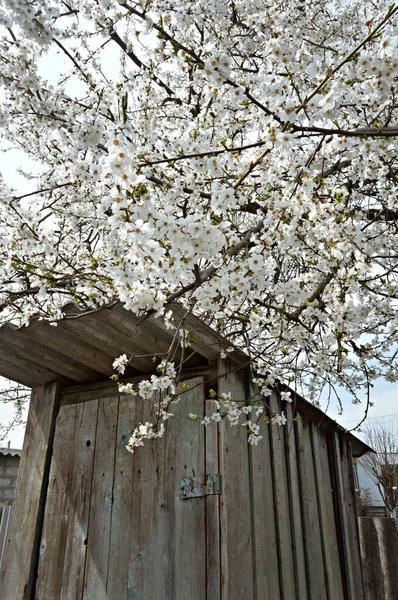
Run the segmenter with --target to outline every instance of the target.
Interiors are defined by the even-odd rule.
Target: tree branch
[[[177,102],[181,104],[182,102],[176,95],[174,91],[162,80],[158,76],[151,72],[147,66],[130,50],[127,49],[127,45],[113,28],[110,32],[110,38],[117,43],[117,44],[126,54],[140,69],[148,71],[150,75],[154,82],[165,90],[169,96],[175,97]]]

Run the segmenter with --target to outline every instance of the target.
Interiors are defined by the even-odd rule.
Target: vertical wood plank
[[[220,561],[220,521],[219,508],[220,500],[218,495],[210,495],[205,498],[206,520],[206,536],[207,574],[206,578],[207,588],[207,593],[206,600],[220,600],[220,572],[221,568]],[[206,474],[214,474],[219,473],[218,440],[218,424],[213,422],[205,429],[205,451],[206,455],[205,462]],[[208,399],[205,404],[207,416],[211,416],[216,410],[216,403],[212,400]]]
[[[128,472],[132,482],[131,495],[129,536],[130,540],[129,544],[130,548],[127,583],[127,600],[144,600],[152,597],[161,600],[172,597],[173,582],[172,553],[174,538],[169,535],[167,526],[170,508],[166,502],[165,483],[165,438],[146,442],[131,455],[131,466]],[[154,411],[151,401],[134,398],[133,427],[138,426],[139,423],[154,422]],[[111,596],[112,600],[119,600],[117,596]],[[151,577],[150,573],[157,574]]]
[[[205,498],[182,499],[180,493],[181,479],[203,475],[205,470],[204,427],[185,418],[191,412],[199,415],[203,414],[204,404],[203,378],[197,378],[185,382],[190,388],[173,408],[174,417],[167,421],[165,436],[162,440],[148,443],[133,455],[133,471],[132,526],[131,554],[129,572],[128,600],[146,600],[150,598],[161,600],[184,600],[191,598],[206,600],[206,561]],[[145,408],[148,404],[140,401],[141,407]]]
[[[146,485],[150,482],[145,478],[145,482],[137,484],[140,478],[132,467],[137,455],[133,455],[126,450],[126,445],[134,428],[138,424],[137,417],[137,404],[144,401],[130,395],[121,395],[119,401],[119,409],[117,431],[117,442],[116,451],[113,495],[114,499],[111,524],[110,549],[110,556],[107,586],[107,600],[127,600],[129,567],[133,520],[132,509],[132,502],[137,485]],[[151,479],[152,487],[152,495],[160,482],[156,479],[156,467],[153,460],[149,460],[147,478]],[[139,417],[142,422],[150,421],[149,411],[145,416],[141,411]],[[148,519],[150,508],[145,506],[145,511],[142,515],[142,520]],[[158,507],[155,503],[153,510],[155,520]],[[144,493],[144,501],[150,502],[151,498]],[[138,449],[138,453],[146,453],[146,447]],[[148,565],[148,569],[153,566]]]
[[[93,400],[76,405],[76,435],[73,456],[73,474],[70,487],[70,503],[61,593],[60,600],[68,600],[72,598],[81,598],[82,594],[87,547],[89,513],[90,509],[94,454],[96,443],[96,430],[99,401]],[[43,600],[47,600],[47,597],[43,595]]]
[[[353,477],[353,467],[352,460],[351,445],[349,440],[344,440],[343,447],[342,464],[342,469],[344,489],[344,494],[345,508],[347,516],[347,533],[349,537],[349,542],[350,548],[354,590],[356,599],[362,600],[364,596],[363,586],[362,567],[360,555],[359,528],[357,511],[356,506],[355,489]]]
[[[196,423],[190,421],[186,418],[189,413],[203,414],[204,406],[204,380],[200,377],[186,382],[190,389],[182,398],[174,410],[175,416],[168,424],[166,439],[166,451],[165,482],[168,495],[166,500],[171,508],[169,526],[175,529],[174,563],[173,567],[174,575],[174,600],[185,600],[189,598],[205,600],[206,596],[206,542],[205,519],[205,497],[182,500],[180,494],[180,481],[188,477],[204,475],[205,471],[204,426],[198,427]]]
[[[342,551],[341,559],[344,565],[345,577],[345,591],[347,600],[357,600],[355,589],[355,584],[353,570],[350,540],[348,525],[348,519],[347,510],[344,493],[344,485],[342,457],[340,450],[340,441],[337,433],[332,433],[332,443],[335,472],[337,515],[339,522],[340,539]]]
[[[324,433],[320,432],[313,424],[312,431],[314,450],[314,460],[318,483],[318,491],[320,507],[321,531],[325,548],[325,557],[329,592],[331,600],[338,598],[344,598],[344,594],[336,526],[336,519],[333,502],[333,496],[332,483],[327,446],[327,441]]]
[[[296,500],[289,497],[289,489],[287,475],[287,461],[285,441],[285,426],[280,427],[274,423],[270,428],[272,473],[274,489],[276,528],[279,552],[280,568],[281,594],[283,600],[288,600],[295,597],[295,574],[294,569],[292,529],[290,510],[290,503]],[[270,404],[271,414],[277,413],[281,413],[282,409],[281,403],[274,392],[270,397]]]
[[[305,550],[307,566],[307,574],[310,598],[322,600],[327,600],[327,587],[323,551],[321,539],[320,522],[317,497],[317,493],[311,436],[310,423],[305,416],[301,414],[297,424],[297,434],[299,465],[299,472],[300,490],[303,513],[303,519]]]
[[[15,499],[9,537],[9,542],[3,567],[1,586],[3,598],[17,600],[27,600],[31,598],[35,583],[40,539],[43,520],[45,495],[46,496],[56,415],[58,407],[59,387],[56,383],[43,385],[33,389],[30,405],[24,442],[24,446],[18,474]]]
[[[110,535],[110,528],[112,513],[114,468],[118,409],[118,397],[101,399],[99,403],[93,474],[92,482],[91,499],[88,530],[86,564],[84,579],[84,588],[83,597],[89,600],[106,600],[106,591],[109,555]]]
[[[46,502],[42,535],[40,545],[40,552],[36,590],[37,600],[50,600],[59,598],[61,590],[68,520],[70,512],[70,499],[73,464],[74,447],[76,432],[76,405],[61,407],[56,421],[54,440]]]
[[[219,449],[220,470],[222,478],[222,492],[220,498],[221,550],[221,596],[222,600],[254,599],[251,515],[250,501],[249,456],[247,436],[244,426],[231,426],[226,420],[220,428]],[[220,361],[218,384],[219,394],[226,393],[231,393],[231,400],[246,404],[245,374],[243,370],[236,371],[236,366],[231,364],[227,361]]]
[[[293,551],[296,585],[296,600],[307,600],[308,596],[307,579],[307,574],[305,560],[304,534],[303,530],[301,501],[298,471],[296,431],[293,420],[293,409],[291,403],[285,402],[285,412],[288,422],[285,427],[287,470],[290,494],[290,508],[292,528],[292,533]]]
[[[262,430],[263,439],[252,450],[253,497],[254,507],[254,522],[256,553],[256,567],[258,600],[280,600],[280,582],[276,525],[274,498],[274,482],[271,475],[272,471],[270,441],[270,425],[263,425]]]

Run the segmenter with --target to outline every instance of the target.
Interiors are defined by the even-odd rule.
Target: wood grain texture
[[[321,538],[320,521],[314,465],[311,437],[310,421],[304,416],[300,414],[297,424],[300,490],[302,507],[305,548],[309,594],[310,598],[316,600],[327,600],[328,596],[324,557]]]
[[[353,479],[353,467],[352,460],[351,445],[349,440],[344,440],[343,446],[342,463],[342,470],[344,490],[344,499],[347,518],[347,534],[349,538],[349,542],[351,557],[351,561],[353,576],[353,583],[355,594],[355,598],[359,600],[363,600],[364,595],[363,584],[362,566],[360,556],[359,530],[357,510],[356,507],[355,487]]]
[[[8,349],[0,347],[0,370],[2,376],[27,386],[30,387],[37,387],[51,383],[56,381],[63,385],[71,383],[71,380],[51,370],[41,366],[33,361],[16,354],[12,353],[12,349]]]
[[[131,477],[131,498],[128,533],[130,541],[127,566],[123,566],[123,580],[127,579],[127,589],[120,598],[130,600],[143,600],[152,597],[164,600],[168,597],[172,598],[173,580],[173,561],[174,547],[173,528],[169,532],[170,507],[168,503],[165,482],[165,471],[170,469],[165,460],[165,452],[166,438],[150,441],[130,455],[131,465],[129,477]],[[134,425],[154,421],[154,412],[150,402],[138,398],[135,404]],[[115,595],[113,600],[119,600]],[[121,514],[119,520],[123,519]]]
[[[239,426],[232,426],[226,421],[220,429],[219,447],[220,465],[220,471],[222,475],[222,492],[220,496],[221,554],[221,600],[233,600],[254,598],[253,575],[252,536],[251,521],[248,443],[245,427]],[[218,393],[231,393],[231,399],[246,404],[245,374],[244,370],[236,370],[236,366],[226,361],[220,361],[219,366]]]
[[[86,561],[89,513],[90,509],[93,472],[94,454],[96,446],[96,433],[99,402],[96,400],[76,405],[76,434],[74,446],[74,455],[70,465],[73,470],[69,492],[70,496],[70,504],[62,582],[62,590],[59,600],[69,600],[69,598],[81,598],[83,587],[85,565]],[[63,406],[61,410],[68,408]]]
[[[340,446],[340,440],[338,434],[334,433],[332,436],[332,445],[335,473],[336,495],[336,505],[337,519],[339,520],[340,540],[342,552],[341,557],[345,573],[345,580],[344,584],[347,600],[356,600],[355,581],[353,566],[353,562],[349,532],[349,525],[348,521],[349,517],[345,500],[344,487],[344,479],[343,470],[345,466],[343,460],[344,455],[341,451]]]
[[[14,505],[9,537],[9,542],[2,572],[1,588],[3,597],[8,600],[30,600],[35,583],[40,539],[43,520],[45,498],[47,490],[50,462],[58,402],[59,389],[58,384],[48,384],[35,388],[32,392],[22,456],[19,468]]]
[[[290,511],[290,503],[295,501],[289,494],[286,448],[285,443],[285,426],[280,427],[273,423],[270,427],[271,451],[271,464],[274,489],[275,508],[276,530],[277,532],[280,569],[281,593],[283,600],[287,600],[295,597],[295,578],[293,552],[292,525]],[[280,414],[282,410],[281,402],[274,392],[269,399],[271,414],[277,413]]]
[[[99,402],[95,450],[87,541],[87,549],[84,579],[84,588],[83,597],[88,600],[106,600],[106,591],[108,571],[110,530],[112,516],[114,471],[118,410],[118,397],[103,399]]]
[[[116,442],[116,450],[113,493],[113,505],[110,536],[110,552],[107,583],[107,600],[127,600],[128,580],[132,538],[135,532],[135,526],[139,527],[139,523],[134,523],[132,511],[132,503],[137,485],[134,469],[134,463],[138,454],[133,455],[126,450],[126,445],[134,428],[140,421],[144,422],[149,420],[151,416],[149,410],[144,415],[144,402],[138,398],[130,396],[119,396],[119,407]],[[149,516],[149,512],[142,515],[142,521]],[[151,463],[147,469],[156,466]],[[145,447],[138,450],[145,452]],[[153,482],[155,487],[157,482]]]
[[[125,352],[134,355],[137,351],[137,346],[133,344],[130,337],[119,332],[115,331],[113,327],[104,322],[98,322],[95,315],[89,315],[75,321],[63,321],[59,324],[63,329],[80,341],[76,343],[76,348],[80,356],[79,345],[81,339],[83,342],[89,342],[90,346],[102,351],[106,350],[109,355],[109,367],[108,376],[114,372],[112,365],[114,358]],[[144,373],[153,368],[153,364],[150,358],[142,359],[133,360],[135,368],[142,368]]]
[[[274,480],[272,476],[270,438],[270,425],[263,424],[262,429],[263,439],[252,450],[253,501],[254,505],[255,552],[256,563],[257,591],[259,600],[280,600],[280,579],[278,555],[278,548],[276,522],[274,498]]]
[[[183,395],[179,403],[173,407],[174,417],[168,420],[164,439],[142,447],[134,454],[133,471],[132,524],[131,554],[129,572],[128,600],[145,600],[151,598],[162,600],[185,600],[189,598],[201,600],[206,598],[206,563],[205,498],[182,499],[180,493],[180,483],[183,478],[204,474],[204,429],[196,424],[187,420],[186,416],[191,412],[199,415],[203,413],[203,378],[196,378],[185,383],[192,389]]]
[[[292,403],[286,402],[284,407],[288,422],[285,427],[286,456],[287,464],[287,471],[289,487],[290,508],[292,532],[293,554],[296,585],[296,600],[307,600],[308,595],[307,576],[307,571],[305,559],[305,551],[302,508],[301,503],[297,456],[297,433],[295,425]]]
[[[96,370],[87,367],[81,364],[73,358],[69,358],[60,352],[62,347],[59,341],[57,349],[50,348],[36,339],[35,346],[34,362],[43,368],[48,369],[75,381],[80,382],[98,379],[100,375]],[[8,327],[2,327],[2,342],[6,343],[9,349],[12,349],[13,353],[28,360],[32,360],[32,354],[30,346],[30,336],[27,334],[28,328],[21,328],[16,336],[14,328]]]
[[[326,436],[311,422],[311,430],[313,445],[313,454],[317,485],[317,492],[321,530],[321,539],[323,546],[328,597],[332,600],[337,600],[344,597],[344,593],[342,579],[336,525],[334,516],[333,495]]]
[[[107,354],[103,351],[89,344],[87,341],[79,339],[77,343],[75,333],[67,331],[69,324],[64,321],[59,322],[56,328],[44,321],[33,320],[23,331],[24,335],[30,338],[31,345],[38,341],[51,349],[58,351],[64,355],[66,362],[70,357],[74,360],[78,358],[78,362],[87,367],[93,368],[98,372],[107,375],[112,369],[112,364],[113,360],[112,356]]]
[[[173,527],[175,534],[174,557],[174,593],[172,597],[176,600],[183,600],[190,598],[205,600],[206,596],[206,541],[205,518],[205,497],[183,500],[180,494],[180,480],[193,476],[205,474],[204,426],[198,427],[195,422],[188,421],[186,417],[190,413],[199,414],[203,413],[204,399],[204,386],[203,378],[196,378],[186,382],[190,389],[181,399],[178,405],[173,410],[176,416],[168,422],[166,441],[166,455],[165,482],[168,495],[166,502],[171,508],[169,526]]]
[[[207,593],[206,600],[220,600],[221,588],[220,571],[221,573],[220,554],[220,497],[217,495],[210,495],[205,498],[206,520],[206,575]],[[205,430],[205,464],[206,474],[214,474],[219,473],[218,424],[213,421]],[[214,400],[207,399],[205,403],[205,412],[208,417],[217,411]],[[198,427],[203,426],[198,423]]]
[[[61,591],[69,513],[71,512],[71,502],[70,498],[76,429],[76,406],[61,408],[56,421],[53,450],[47,493],[43,527],[40,545],[40,552],[36,590],[37,600],[59,600]]]

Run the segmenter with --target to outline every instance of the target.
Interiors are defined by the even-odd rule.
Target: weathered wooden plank
[[[145,373],[153,370],[152,356],[142,356],[142,348],[134,342],[132,336],[115,329],[113,326],[104,321],[98,321],[100,313],[93,315],[85,315],[85,317],[75,321],[66,321],[62,322],[63,327],[75,334],[77,338],[81,338],[87,341],[93,346],[104,349],[115,358],[121,354],[125,353],[130,356],[135,356],[131,362],[131,366]]]
[[[118,397],[103,399],[99,402],[94,462],[87,542],[86,566],[84,576],[84,588],[83,597],[92,600],[106,600],[106,589],[108,572],[110,529],[112,513],[114,468],[118,410]]]
[[[347,600],[356,600],[355,583],[353,569],[351,547],[349,537],[347,509],[344,494],[344,482],[342,456],[340,449],[340,441],[337,433],[333,433],[331,437],[332,442],[333,458],[335,472],[334,476],[336,488],[335,500],[337,517],[339,521],[339,527],[340,543],[342,552],[341,561],[344,572],[345,581],[343,583]]]
[[[127,578],[127,600],[144,600],[151,597],[163,600],[173,597],[173,558],[174,531],[167,527],[170,516],[171,508],[168,501],[165,486],[165,471],[174,467],[165,462],[165,437],[147,442],[130,456],[132,465],[128,476],[132,480],[129,530],[130,548]],[[150,400],[134,399],[133,428],[146,421],[154,423],[154,410]],[[111,600],[119,600],[115,595]]]
[[[221,586],[220,575],[221,571],[220,558],[220,498],[216,495],[206,496],[205,502],[206,516],[206,553],[207,557],[206,564],[207,576],[206,574],[207,593],[206,600],[220,600]],[[205,429],[205,460],[206,474],[215,474],[219,472],[218,429],[218,424],[213,422]],[[205,405],[207,417],[210,416],[217,411],[215,400],[207,399]],[[197,427],[203,427],[200,423]]]
[[[226,422],[220,427],[219,450],[220,471],[222,475],[222,492],[220,498],[221,550],[221,598],[225,600],[254,598],[254,587],[252,547],[251,513],[250,502],[249,457],[247,435],[244,427],[239,426],[231,426]],[[218,386],[219,394],[230,393],[232,401],[246,402],[245,377],[244,371],[236,370],[236,366],[227,361],[220,361]]]
[[[128,335],[136,343],[136,354],[146,354],[148,359],[152,364],[152,357],[157,353],[167,352],[172,338],[170,330],[168,330],[165,339],[163,337],[159,338],[159,333],[155,339],[144,331],[148,320],[143,321],[140,325],[137,324],[138,318],[132,315],[131,311],[126,311],[121,305],[117,305],[110,310],[100,312],[96,317],[102,322],[107,324],[124,335]]]
[[[45,385],[56,381],[64,385],[69,383],[70,385],[71,380],[51,370],[40,366],[32,360],[29,360],[17,354],[10,354],[10,349],[0,347],[0,374],[5,377],[29,387]]]
[[[57,350],[48,347],[35,339],[34,345],[32,354],[32,344],[29,335],[26,334],[28,328],[21,328],[16,333],[14,328],[6,326],[2,328],[2,339],[7,345],[7,349],[9,353],[16,354],[26,359],[33,361],[41,367],[57,373],[77,382],[92,381],[100,377],[100,373],[96,372],[93,368],[89,368],[81,364],[77,361],[64,355],[58,351],[61,347],[59,343]]]
[[[304,415],[300,414],[297,424],[297,441],[299,465],[299,476],[302,510],[306,561],[307,565],[307,578],[310,598],[325,600],[329,597],[327,595],[326,578],[324,560],[321,538],[319,513],[317,497],[312,445],[311,436],[310,423]]]
[[[175,333],[165,327],[161,329],[157,326],[160,320],[151,318],[143,320],[138,326],[139,319],[130,311],[124,309],[120,302],[109,310],[103,311],[97,315],[105,322],[110,324],[118,329],[122,326],[126,333],[134,339],[139,340],[140,347],[147,353],[152,356],[157,353],[157,355],[167,353]]]
[[[76,405],[76,433],[73,456],[73,475],[70,486],[70,511],[67,530],[61,593],[60,600],[68,600],[72,598],[81,598],[82,596],[88,537],[88,526],[90,509],[94,454],[97,442],[96,433],[99,402],[95,400],[82,404]]]
[[[181,487],[181,480],[192,476],[205,474],[205,464],[204,431],[203,426],[198,428],[196,423],[186,419],[188,413],[203,414],[204,400],[204,383],[203,378],[196,378],[185,382],[190,389],[184,394],[179,403],[173,410],[175,417],[168,422],[166,441],[166,465],[165,472],[166,502],[170,508],[168,525],[169,531],[174,530],[174,549],[173,580],[174,588],[172,598],[176,600],[185,600],[191,598],[202,600],[206,599],[206,542],[205,519],[205,497],[183,500],[180,493]]]
[[[111,523],[110,546],[110,557],[108,569],[107,588],[107,600],[128,600],[128,590],[129,584],[128,579],[131,548],[131,542],[134,532],[132,508],[132,500],[135,488],[139,485],[136,478],[133,464],[136,457],[126,450],[126,445],[134,428],[139,423],[138,419],[143,422],[149,421],[150,417],[149,402],[146,400],[146,408],[144,402],[137,397],[122,395],[119,399],[119,403],[113,495],[113,506]],[[156,466],[152,463],[147,465],[147,472],[145,476],[145,486],[148,482],[146,477],[151,478],[153,487],[151,493],[156,493],[156,487],[159,483],[156,479]],[[142,519],[150,519],[150,510],[153,509],[154,513],[159,510],[157,506],[146,506],[146,514],[142,514]],[[146,455],[146,447],[138,449],[139,454],[142,450]],[[144,502],[151,501],[144,493]],[[140,411],[140,404],[144,405]]]
[[[307,577],[307,571],[305,561],[305,553],[304,536],[302,518],[302,509],[301,505],[297,455],[296,432],[293,419],[294,417],[292,404],[285,401],[285,412],[288,422],[285,427],[286,453],[288,481],[289,485],[290,509],[291,516],[293,552],[296,587],[296,600],[307,600],[308,596]]]
[[[194,339],[189,345],[200,354],[208,359],[216,360],[222,350],[231,345],[228,341],[193,314],[189,312],[180,304],[176,302],[171,304],[171,309],[176,320],[184,319],[185,327],[191,331]],[[229,355],[230,362],[238,364],[244,367],[249,365],[249,357],[235,348]]]
[[[70,511],[70,500],[73,465],[74,445],[76,433],[76,406],[61,408],[56,420],[53,449],[47,493],[42,534],[41,538],[36,593],[37,600],[54,600],[59,598],[61,591],[67,528]]]
[[[290,502],[295,500],[290,497],[287,472],[287,461],[285,441],[285,427],[280,427],[274,423],[270,428],[272,476],[273,480],[275,504],[276,529],[278,544],[280,567],[281,595],[284,600],[288,600],[295,597],[296,589],[293,553],[292,525],[290,511]],[[282,405],[275,392],[269,398],[271,414],[282,413]]]
[[[274,497],[274,482],[271,475],[272,471],[270,441],[270,433],[269,429],[272,425],[262,425],[262,431],[263,439],[251,449],[252,456],[253,498],[254,508],[255,550],[257,585],[258,600],[280,600],[280,580]]]
[[[40,539],[43,520],[44,504],[47,489],[55,421],[58,405],[58,395],[59,389],[57,383],[36,387],[32,393],[22,456],[19,468],[14,505],[6,557],[3,567],[1,584],[2,594],[5,599],[20,600],[30,599],[35,584]]]
[[[355,487],[353,479],[353,465],[350,441],[344,439],[343,448],[342,463],[341,461],[344,489],[344,494],[345,508],[347,516],[347,532],[349,539],[353,577],[353,584],[355,592],[355,599],[362,600],[364,596],[363,585],[362,567],[360,557],[359,529],[358,524],[358,516],[356,506]]]
[[[191,412],[199,415],[203,413],[203,378],[196,378],[185,383],[192,388],[183,395],[179,403],[173,407],[174,417],[168,420],[164,439],[148,443],[134,454],[133,479],[135,483],[132,492],[132,552],[130,561],[128,599],[143,600],[154,598],[161,600],[185,600],[189,598],[206,599],[205,514],[205,498],[183,500],[180,495],[181,479],[204,473],[204,430],[195,423],[189,421],[185,418]],[[142,407],[147,404],[140,401]],[[145,418],[145,412],[140,412]]]
[[[118,389],[115,382],[109,379],[104,381],[70,386],[62,388],[60,399],[60,406],[96,399],[110,397],[114,397]],[[207,380],[216,379],[217,372],[216,368],[205,365],[199,367],[186,370],[183,371],[180,377],[180,381],[184,381],[200,376],[204,376]],[[122,378],[122,383],[136,383],[148,378],[148,374],[131,377]]]
[[[90,368],[95,368],[95,371],[104,374],[109,374],[112,370],[112,363],[114,358],[102,350],[91,345],[82,339],[77,340],[75,334],[67,331],[68,327],[68,322],[62,321],[55,327],[44,321],[32,320],[28,327],[25,328],[24,335],[30,338],[31,345],[38,341],[51,349],[56,350],[69,358],[78,359],[78,362]]]
[[[320,530],[324,556],[326,578],[328,597],[332,600],[344,597],[341,569],[334,511],[332,487],[326,436],[311,422],[311,429],[313,448],[313,455],[316,478],[318,504],[320,520]]]

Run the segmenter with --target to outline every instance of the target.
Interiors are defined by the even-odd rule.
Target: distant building
[[[361,463],[361,460],[354,460],[354,472],[355,484],[358,500],[360,516],[371,516],[386,517],[391,516],[389,511],[386,506],[379,488],[376,478],[367,471]]]
[[[11,506],[13,503],[15,495],[16,483],[22,450],[18,449],[14,449],[7,447],[0,447],[0,505],[6,505]]]
[[[9,447],[0,447],[0,568],[4,558],[7,539],[11,518],[11,513],[16,491],[16,484],[22,450],[18,449],[13,449]]]

